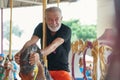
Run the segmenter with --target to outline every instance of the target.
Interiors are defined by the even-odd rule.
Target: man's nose
[[[51,22],[54,24],[56,24],[56,21],[54,20]]]

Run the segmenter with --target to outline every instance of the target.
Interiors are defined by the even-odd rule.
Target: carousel
[[[69,57],[69,63],[70,73],[72,77],[73,80],[105,80],[105,77],[108,71],[108,67],[110,63],[110,60],[112,52],[113,52],[114,36],[114,35],[110,33],[113,33],[114,31],[115,30],[107,28],[109,29],[105,29],[104,33],[95,40],[93,41],[89,41],[78,40],[71,43],[71,49]],[[42,80],[53,80],[51,77],[47,68],[47,58],[45,57],[43,57],[42,53],[40,56],[41,58],[42,66],[35,66],[37,65],[31,66],[28,62],[28,55],[29,55],[31,51],[38,52],[39,48],[37,45],[33,45],[26,49],[21,55],[21,62],[19,67],[19,71],[17,71],[17,74],[19,74],[19,79],[15,79],[14,74],[14,72],[16,72],[14,60],[14,58],[12,54],[12,27],[13,7],[17,7],[14,2],[20,3],[26,3],[27,6],[42,5],[43,7],[43,38],[44,36],[43,41],[46,41],[46,35],[45,37],[46,32],[45,21],[44,19],[45,15],[44,13],[47,6],[47,4],[55,2],[57,7],[58,6],[59,8],[59,3],[62,1],[68,1],[66,0],[56,0],[58,1],[52,0],[32,0],[6,0],[8,1],[7,8],[9,7],[10,9],[10,26],[9,49],[9,53],[7,54],[4,53],[3,48],[4,47],[3,42],[3,32],[4,34],[3,27],[4,29],[3,22],[3,15],[4,5],[2,5],[6,3],[4,0],[1,0],[0,5],[1,3],[1,43],[0,62],[0,80],[41,80],[40,78],[43,77],[43,79]],[[44,42],[42,45],[42,47],[43,49],[46,45]],[[74,2],[74,0],[69,0],[71,1],[69,2]],[[29,54],[24,55],[22,54],[27,53]],[[24,62],[28,63],[24,65]],[[76,1],[78,0],[75,0]],[[24,5],[25,7],[25,4]]]

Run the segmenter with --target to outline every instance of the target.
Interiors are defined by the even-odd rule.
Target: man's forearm
[[[29,41],[27,41],[19,52],[21,52],[28,48],[28,47],[32,45],[32,43],[29,39]]]
[[[44,56],[48,55],[52,52],[56,50],[56,48],[60,46],[64,41],[64,39],[60,38],[56,38],[52,43],[43,49],[40,50],[40,51],[43,55]]]

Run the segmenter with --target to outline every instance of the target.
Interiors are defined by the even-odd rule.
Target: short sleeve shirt
[[[60,29],[58,30],[54,36],[51,35],[51,31],[47,28],[46,33],[47,38],[46,42],[47,40],[47,45],[48,45],[55,39],[59,37],[64,39],[64,43],[60,45],[57,49],[47,56],[48,64],[48,70],[62,70],[69,71],[68,64],[68,55],[69,55],[71,40],[70,42],[71,38],[71,29],[67,26],[63,24],[62,24]],[[35,29],[33,35],[35,35],[42,39],[43,36],[41,35],[43,34],[42,31],[42,23],[40,23]],[[43,42],[45,41],[41,41],[41,45]]]

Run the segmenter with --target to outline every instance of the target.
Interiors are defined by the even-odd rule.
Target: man
[[[40,50],[40,52],[44,55],[42,56],[47,56],[48,64],[48,69],[53,79],[54,80],[71,80],[71,77],[69,73],[68,61],[68,57],[70,49],[71,39],[71,29],[67,26],[61,23],[62,19],[62,14],[60,8],[56,7],[49,7],[51,8],[47,8],[46,11],[45,19],[47,28],[46,32],[47,34],[46,33],[47,38],[46,43],[47,41],[47,46],[43,49]],[[29,46],[36,43],[40,38],[42,40],[43,33],[42,32],[42,23],[41,23],[35,28],[32,38],[28,41],[27,41],[23,47],[17,54],[15,57],[16,62],[19,64],[19,59],[20,61],[19,55],[21,51],[25,49]],[[39,58],[39,54],[32,54],[30,57],[30,61],[28,62],[32,65],[36,63],[40,63]],[[41,41],[41,45],[43,42],[45,41]]]

